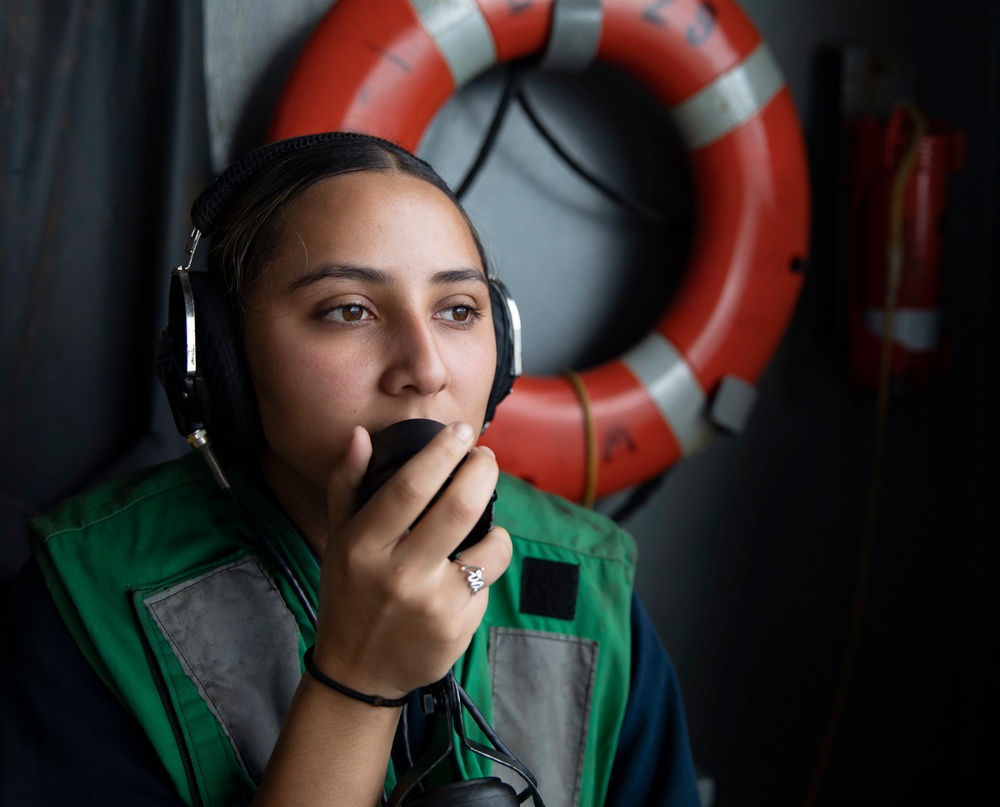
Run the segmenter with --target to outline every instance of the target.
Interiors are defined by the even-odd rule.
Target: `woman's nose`
[[[385,355],[390,357],[382,381],[384,390],[390,394],[405,394],[409,392],[425,395],[435,394],[448,385],[449,369],[441,350],[432,322],[422,320],[414,315],[399,322],[386,334],[390,344],[385,346]]]

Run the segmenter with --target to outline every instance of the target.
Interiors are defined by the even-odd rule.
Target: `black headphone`
[[[179,433],[196,447],[210,435],[213,443],[235,459],[253,456],[263,439],[253,386],[241,342],[240,330],[235,310],[213,273],[192,269],[194,255],[202,236],[209,236],[221,222],[229,205],[254,177],[284,155],[335,142],[372,144],[395,155],[419,160],[398,145],[374,136],[331,131],[283,140],[256,149],[226,169],[196,200],[191,208],[193,228],[187,247],[187,264],[173,268],[169,293],[167,326],[159,341],[156,363],[157,375],[165,389]],[[493,419],[497,405],[508,395],[521,371],[520,320],[517,307],[502,281],[491,274],[488,279],[497,350],[497,365],[485,415],[486,425]]]

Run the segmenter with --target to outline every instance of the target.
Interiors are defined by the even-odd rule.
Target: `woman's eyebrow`
[[[390,273],[378,269],[350,264],[323,264],[311,270],[294,280],[287,289],[291,293],[327,279],[359,280],[379,285],[388,285],[392,283],[392,277]]]
[[[383,270],[351,264],[323,264],[305,273],[290,283],[287,291],[291,293],[325,280],[356,280],[386,286],[394,283],[392,274]],[[486,274],[480,269],[472,267],[463,267],[435,272],[430,281],[435,285],[444,285],[472,281],[488,286]]]
[[[439,285],[470,281],[476,281],[488,287],[487,277],[482,269],[470,267],[464,267],[450,270],[445,270],[435,273],[432,277],[432,283]]]

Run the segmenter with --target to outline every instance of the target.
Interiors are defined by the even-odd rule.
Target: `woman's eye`
[[[370,312],[363,306],[359,304],[344,304],[328,310],[324,315],[326,318],[338,321],[351,322],[361,321],[370,317]]]
[[[463,305],[448,307],[442,313],[443,318],[460,323],[466,323],[473,319],[475,312],[472,307]]]

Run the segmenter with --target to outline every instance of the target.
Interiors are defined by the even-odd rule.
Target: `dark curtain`
[[[209,175],[203,64],[202,3],[147,0],[0,0],[2,93],[0,197],[2,201],[0,365],[0,578],[9,577],[27,554],[23,518],[107,475],[183,452],[151,372],[156,336],[163,325],[168,269],[180,262],[190,222],[188,206]]]

